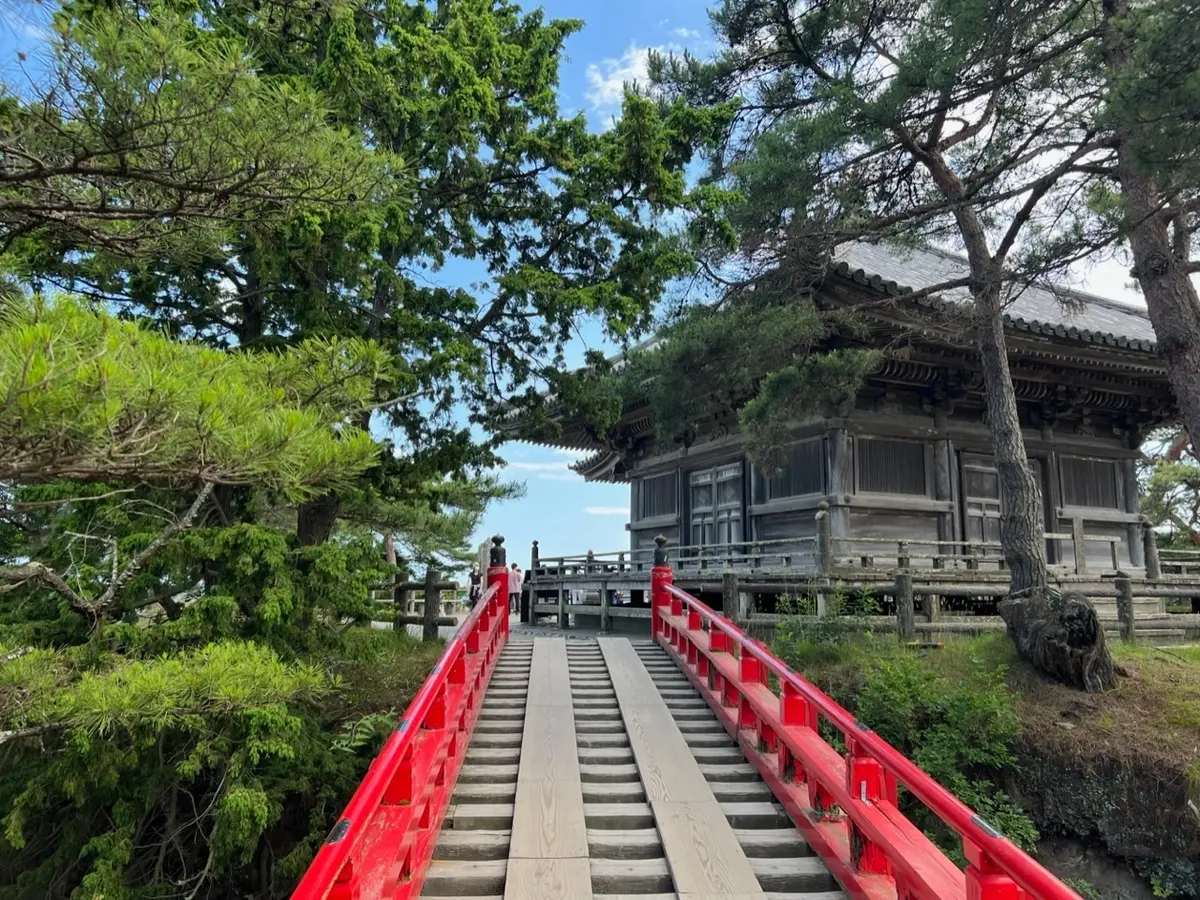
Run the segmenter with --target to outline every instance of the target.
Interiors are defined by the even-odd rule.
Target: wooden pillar
[[[850,536],[849,509],[846,504],[854,490],[854,484],[851,436],[847,430],[839,427],[829,430],[830,476],[829,492],[830,496],[829,521],[830,549],[831,558],[836,559],[836,538]]]
[[[601,583],[600,598],[600,632],[605,634],[609,633],[611,629],[610,600],[610,593],[607,581]]]
[[[1161,567],[1155,531],[1151,523],[1144,523],[1143,528],[1144,559],[1146,571],[1146,579],[1157,580],[1161,578]]]
[[[393,623],[393,630],[400,631],[406,630],[406,626],[398,618],[408,614],[409,598],[409,592],[405,585],[411,578],[410,572],[406,570],[399,570],[395,575],[393,594],[393,603],[396,619]]]
[[[558,615],[559,625],[562,630],[569,630],[569,615],[567,609],[567,593],[561,582],[558,587],[558,593],[557,597],[558,603]]]
[[[1131,459],[1121,461],[1121,478],[1124,490],[1124,507],[1127,512],[1135,513],[1139,512],[1139,492],[1135,461]],[[1129,559],[1128,566],[1140,568],[1145,566],[1145,561],[1143,553],[1142,526],[1138,523],[1131,523],[1127,529],[1127,538]]]
[[[822,501],[818,505],[818,511],[816,515],[816,565],[819,572],[828,573],[833,567],[832,529],[831,522],[830,508],[828,502]]]
[[[913,576],[909,573],[897,573],[894,591],[897,608],[898,628],[900,640],[912,640],[915,636],[915,613],[913,587]]]
[[[941,600],[940,595],[934,594],[923,594],[923,600],[926,613],[926,617],[929,622],[935,622],[940,618],[941,612]]]
[[[435,640],[438,636],[437,618],[440,612],[440,591],[438,585],[440,581],[440,576],[438,571],[430,565],[426,571],[424,591],[425,597],[423,615],[423,640]]]
[[[1120,635],[1127,642],[1134,643],[1136,639],[1135,617],[1131,581],[1124,573],[1118,573],[1118,577],[1114,580],[1117,596],[1116,602]]]
[[[934,479],[935,499],[942,501],[954,501],[953,477],[953,464],[954,454],[950,440],[937,440],[934,445]],[[937,514],[939,544],[934,552],[935,568],[939,567],[937,557],[948,552],[957,552],[953,543],[957,538],[956,515],[953,511]]]
[[[1074,568],[1076,574],[1086,574],[1088,570],[1085,545],[1083,519],[1076,517],[1071,520],[1073,550],[1075,558],[1075,564]]]
[[[738,610],[737,596],[738,592],[738,580],[736,572],[727,570],[722,573],[722,613],[726,616],[733,617]]]

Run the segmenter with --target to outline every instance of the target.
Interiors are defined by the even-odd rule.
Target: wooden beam
[[[766,900],[747,857],[654,682],[628,640],[601,638],[599,643],[606,662],[641,779],[659,833],[676,892],[682,897],[706,897],[745,900]]]

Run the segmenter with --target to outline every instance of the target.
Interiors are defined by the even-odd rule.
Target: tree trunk
[[[1027,458],[1007,356],[998,280],[982,284],[975,292],[976,306],[980,313],[979,343],[985,382],[986,409],[1003,505],[1001,524],[1001,545],[1011,576],[1010,592],[998,610],[1019,653],[1050,677],[1089,692],[1102,691],[1115,685],[1115,668],[1092,602],[1080,594],[1061,595],[1049,587],[1046,558],[1040,486]]]
[[[322,544],[330,538],[341,509],[341,496],[332,493],[303,503],[298,507],[297,538],[299,546],[310,546]]]
[[[1125,123],[1116,128],[1117,173],[1129,228],[1128,238],[1136,277],[1143,294],[1161,353],[1167,364],[1170,382],[1188,434],[1200,434],[1200,299],[1189,274],[1187,238],[1178,246],[1172,241],[1169,214],[1164,208],[1164,198],[1156,178],[1139,165],[1136,159],[1136,123]],[[1130,65],[1125,34],[1121,27],[1108,25],[1104,33],[1104,59],[1112,76],[1119,77]],[[1106,21],[1123,18],[1128,12],[1127,0],[1106,0],[1104,7]]]
[[[1014,595],[1043,589],[1048,585],[1040,486],[1028,463],[1008,361],[998,284],[982,287],[975,299],[980,313],[979,342],[985,385],[985,400],[994,458],[1004,502],[1001,523],[1001,544],[1006,564],[1011,574],[1011,590]]]
[[[1091,602],[1085,595],[1078,593],[1059,594],[1055,589],[1045,588],[1023,597],[1011,597],[1000,604],[1000,612],[1005,621],[1008,632],[1021,655],[1054,679],[1089,692],[1099,692],[1115,687],[1116,671],[1103,631]]]

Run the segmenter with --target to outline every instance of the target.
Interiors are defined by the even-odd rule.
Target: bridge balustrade
[[[502,549],[497,542],[488,572],[486,592],[460,627],[375,760],[293,894],[294,900],[339,900],[415,900],[419,894],[495,663],[509,635],[508,574]]]
[[[903,900],[1016,900],[1078,900],[1078,895],[821,690],[790,669],[762,645],[698,599],[674,586],[662,543],[652,574],[651,627],[655,641],[663,644],[765,780],[812,847],[851,896]],[[960,836],[968,866],[961,871],[897,806],[902,786]],[[822,720],[839,732],[847,749],[842,755],[820,735]],[[769,687],[772,675],[777,680],[779,694]]]
[[[700,600],[674,586],[663,537],[658,539],[651,576],[651,633],[701,695],[849,897],[864,900],[1078,900],[1079,896],[845,709]],[[373,900],[380,897],[413,900],[419,896],[497,658],[508,638],[507,573],[501,539],[496,538],[484,597],[464,622],[372,766],[293,895],[302,900]],[[960,837],[968,866],[962,871],[902,813],[898,805],[900,789],[908,791]],[[846,749],[843,754],[822,736],[822,722],[839,732]]]

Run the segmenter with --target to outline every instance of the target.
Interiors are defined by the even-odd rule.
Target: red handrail
[[[293,894],[293,900],[339,900],[387,898],[417,898],[495,662],[508,637],[508,572],[502,565],[488,568],[488,588],[458,629],[375,760]]]
[[[651,623],[653,637],[670,651],[756,765],[790,811],[808,820],[798,822],[815,848],[853,896],[875,898],[896,897],[902,900],[1017,900],[1024,895],[1039,900],[1080,900],[1079,896],[849,712],[700,600],[673,586],[670,567],[659,564],[653,569]],[[962,838],[969,865],[964,874],[896,808],[896,786],[902,785]],[[843,734],[848,751],[843,759],[816,732],[821,716]],[[768,689],[768,673],[779,679],[781,697]],[[828,810],[836,804],[845,816],[840,822],[828,819]]]

